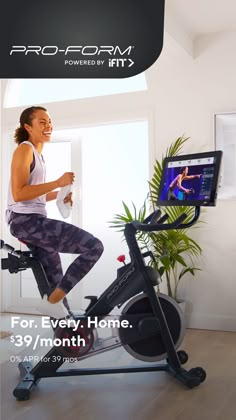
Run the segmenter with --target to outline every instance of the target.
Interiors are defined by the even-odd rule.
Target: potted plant
[[[142,250],[151,249],[154,256],[154,260],[150,260],[149,264],[153,266],[159,273],[162,281],[161,284],[165,287],[165,291],[169,296],[177,301],[179,300],[178,291],[181,280],[188,274],[195,275],[196,270],[200,270],[195,265],[195,261],[202,254],[202,249],[196,241],[191,238],[189,231],[193,227],[185,229],[146,233],[144,232],[138,232],[137,239]],[[133,220],[143,221],[147,215],[149,207],[155,208],[155,204],[157,201],[163,166],[164,156],[160,161],[156,161],[152,178],[149,184],[149,193],[141,209],[138,210],[133,202],[130,209],[127,204],[123,202],[124,213],[115,215],[109,227],[116,228],[119,232],[123,232],[125,223],[129,223]],[[194,207],[173,206],[175,207],[166,207],[162,209],[168,216],[168,223],[170,223],[178,217],[184,212],[187,214],[186,222],[192,219],[194,211]],[[185,143],[189,138],[181,136],[168,148],[165,155],[166,157],[179,155]]]

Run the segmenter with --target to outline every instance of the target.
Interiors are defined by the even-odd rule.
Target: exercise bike
[[[76,331],[69,327],[64,328],[58,327],[54,329],[54,337],[58,339],[78,337],[83,337],[84,345],[68,344],[60,347],[54,346],[45,356],[42,360],[33,367],[30,362],[19,362],[21,380],[12,393],[19,401],[29,399],[32,388],[37,385],[41,378],[54,377],[140,372],[165,371],[172,375],[189,388],[195,387],[205,380],[207,374],[202,367],[193,368],[188,371],[182,368],[183,364],[187,362],[188,356],[186,352],[181,350],[177,351],[183,340],[185,330],[183,313],[177,303],[167,295],[155,292],[155,287],[159,281],[159,275],[153,268],[145,264],[145,258],[153,257],[151,252],[142,253],[138,245],[136,237],[137,232],[155,232],[173,229],[181,229],[192,226],[199,217],[201,207],[195,207],[195,213],[191,221],[183,223],[187,216],[183,214],[171,223],[165,223],[168,218],[167,214],[162,215],[159,209],[148,216],[142,223],[135,221],[126,224],[124,232],[130,255],[130,262],[117,270],[117,278],[99,297],[93,296],[86,296],[90,301],[83,315],[74,315],[74,320],[80,320],[80,324]],[[79,361],[121,346],[135,358],[147,362],[153,362],[149,365],[137,366],[127,366],[100,368],[68,369],[63,370],[59,369],[69,357]],[[34,274],[41,297],[46,293],[50,287],[42,265],[33,257],[33,250],[25,251],[17,250],[1,241],[1,248],[8,252],[8,257],[2,259],[2,269],[14,273],[31,268]],[[111,336],[104,338],[99,337],[98,329],[94,325],[102,320],[107,321],[112,320],[118,321],[122,325],[122,320],[129,324],[129,329],[123,326],[111,328]],[[109,315],[115,307],[121,308],[121,314],[117,316]],[[164,364],[155,363],[164,360]]]

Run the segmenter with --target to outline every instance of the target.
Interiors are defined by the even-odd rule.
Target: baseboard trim
[[[236,315],[235,317],[231,316],[223,316],[206,314],[186,313],[185,312],[186,320],[186,324],[187,328],[204,329],[210,330],[227,331],[236,332]]]

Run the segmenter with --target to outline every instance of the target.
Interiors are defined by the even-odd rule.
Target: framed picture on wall
[[[224,199],[236,199],[236,113],[231,113],[225,113],[215,114],[214,118],[215,136],[215,146],[216,150],[223,150],[222,168],[221,189],[220,187],[218,197]]]

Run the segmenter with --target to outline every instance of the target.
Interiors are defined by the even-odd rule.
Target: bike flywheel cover
[[[142,339],[137,330],[137,338],[136,342],[132,337],[132,342],[129,343],[129,328],[121,328],[119,330],[119,335],[121,342],[128,353],[137,359],[144,361],[150,361],[150,362],[162,360],[168,357],[164,342],[161,334],[160,327],[152,336]],[[158,293],[157,295],[163,312],[167,322],[168,326],[175,348],[177,349],[183,341],[185,328],[184,314],[178,305],[175,300],[164,294]],[[149,314],[154,316],[148,296],[144,293],[136,296],[129,301],[123,309],[121,315],[121,320],[129,320],[132,324],[132,316],[129,319],[129,315],[137,315],[140,314],[140,320],[139,325],[142,321],[142,314]],[[134,328],[137,328],[137,325],[133,325]]]

